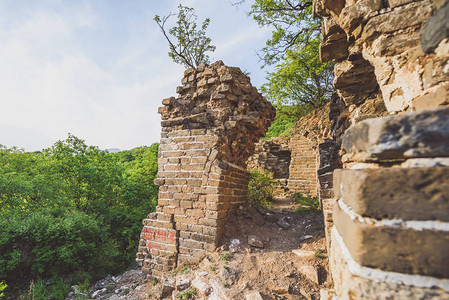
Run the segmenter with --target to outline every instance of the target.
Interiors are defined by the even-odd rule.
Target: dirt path
[[[273,200],[273,205],[270,209],[275,212],[287,212],[289,211],[293,213],[298,206],[295,202],[291,197],[279,196],[275,196]]]
[[[276,199],[273,210],[242,206],[228,223],[217,251],[207,257],[198,265],[180,267],[157,284],[138,270],[132,270],[119,277],[97,285],[90,294],[97,292],[95,299],[176,299],[183,296],[187,299],[209,299],[213,300],[240,299],[319,299],[319,289],[328,286],[328,268],[325,250],[324,227],[321,213],[303,215],[292,211],[292,204],[286,199]]]

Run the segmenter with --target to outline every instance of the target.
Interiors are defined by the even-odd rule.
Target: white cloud
[[[160,137],[160,118],[156,111],[162,99],[173,95],[182,78],[183,68],[173,63],[167,55],[169,47],[152,19],[155,13],[163,15],[176,11],[177,1],[154,4],[149,3],[146,11],[114,12],[122,17],[122,20],[94,6],[91,1],[78,2],[42,0],[21,6],[12,2],[0,2],[0,39],[0,144],[21,146],[30,151],[44,148],[59,139],[64,139],[69,132],[101,148],[113,148],[128,149],[133,147],[158,141]],[[251,71],[258,67],[253,52],[264,39],[266,32],[247,20],[242,10],[237,14],[235,9],[226,2],[205,0],[188,0],[181,3],[196,8],[201,20],[211,16],[210,32],[218,49],[212,56]],[[239,30],[235,29],[239,22],[245,25]],[[104,6],[114,2],[101,2]]]

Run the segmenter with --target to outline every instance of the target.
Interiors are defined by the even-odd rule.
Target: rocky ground
[[[229,222],[221,243],[216,251],[197,265],[182,266],[158,281],[144,274],[139,269],[132,269],[120,276],[106,278],[96,283],[89,292],[89,296],[96,299],[245,299],[319,299],[320,288],[329,288],[328,269],[325,248],[324,227],[321,212],[310,214],[293,213],[291,203],[279,199],[272,210],[243,206],[239,208],[233,220]],[[75,299],[77,295],[73,292],[68,299]]]

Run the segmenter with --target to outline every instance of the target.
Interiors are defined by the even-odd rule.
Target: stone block
[[[380,14],[369,19],[363,30],[361,38],[363,41],[372,40],[381,34],[391,33],[414,26],[418,26],[424,23],[432,14],[432,6],[429,1],[419,1],[400,9],[392,10],[388,13]]]
[[[385,271],[432,276],[439,278],[449,278],[449,270],[445,262],[449,261],[449,231],[445,231],[425,229],[418,230],[407,227],[391,226],[366,220],[360,217],[349,216],[341,207],[338,201],[334,206],[333,217],[334,225],[340,234],[353,259],[359,264],[366,267],[375,268]]]
[[[384,218],[391,219],[416,220],[435,220],[449,222],[449,167],[439,167],[399,168],[348,170],[336,169],[334,173],[335,194],[337,199],[341,199],[358,214],[380,220]]]
[[[445,83],[432,88],[428,89],[427,93],[418,97],[413,99],[412,102],[413,106],[416,111],[420,111],[438,106],[445,105],[449,104],[449,83]]]
[[[337,89],[339,95],[347,105],[355,104],[361,102],[373,92],[376,90],[377,84],[373,66],[367,61],[362,59],[351,61],[347,60],[336,64],[334,70],[335,79],[334,80],[334,88]]]
[[[379,161],[402,160],[415,157],[444,157],[449,156],[449,107],[441,107],[413,113],[406,113],[398,115],[364,120],[348,129],[345,133],[342,140],[342,145],[343,161],[358,161],[362,162],[367,161]]]
[[[263,300],[263,299],[260,293],[258,292],[253,292],[249,294],[248,294],[245,296],[246,300]]]
[[[321,62],[336,61],[334,62],[341,61],[345,59],[346,59],[349,53],[348,50],[348,43],[345,37],[341,39],[333,41],[321,43],[319,49],[319,54]]]
[[[413,300],[424,299],[440,300],[441,299],[448,300],[449,296],[448,287],[444,285],[444,280],[439,280],[434,278],[419,278],[419,276],[404,275],[397,273],[383,272],[378,270],[362,267],[350,258],[347,249],[342,248],[341,241],[337,231],[332,230],[332,238],[333,242],[331,248],[329,264],[333,277],[334,284],[338,299],[345,300],[362,299],[360,300],[377,299],[381,300],[394,299],[409,299]],[[414,281],[414,285],[410,284]]]
[[[339,237],[338,231],[332,230],[332,241],[330,256],[330,269],[333,276],[334,286],[339,300],[348,300],[359,299],[363,300],[374,299],[384,300],[395,299],[407,299],[416,300],[420,299],[445,300],[449,300],[449,288],[445,279],[440,280],[432,277],[423,277],[382,271],[360,266],[351,258],[347,250],[342,245],[341,237]]]
[[[441,41],[449,36],[449,2],[447,1],[434,15],[429,18],[421,29],[421,46],[424,52],[432,52],[438,45]]]
[[[358,1],[353,5],[346,6],[342,11],[340,16],[339,16],[341,28],[345,30],[349,35],[356,28],[363,19],[367,17],[373,12],[380,10],[382,7],[382,0],[362,0]]]

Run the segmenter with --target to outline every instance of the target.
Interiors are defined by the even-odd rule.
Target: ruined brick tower
[[[228,217],[237,205],[246,201],[249,174],[246,170],[246,161],[253,152],[255,143],[264,135],[275,115],[275,109],[250,83],[249,77],[243,74],[239,68],[225,66],[221,60],[209,66],[203,66],[185,71],[181,86],[177,88],[178,98],[168,98],[163,100],[163,106],[158,110],[162,117],[162,130],[159,151],[159,169],[157,183],[160,187],[158,205],[155,212],[150,214],[144,221],[136,260],[143,270],[157,277],[180,264],[197,262],[207,253],[213,251],[218,243]]]

